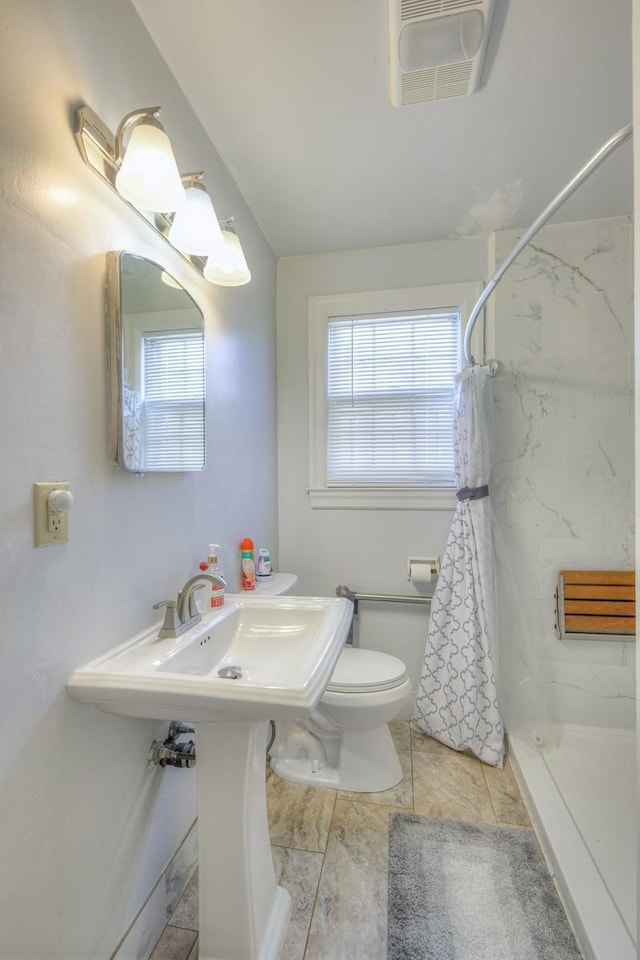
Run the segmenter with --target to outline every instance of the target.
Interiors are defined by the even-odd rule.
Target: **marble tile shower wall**
[[[554,589],[559,568],[629,568],[633,567],[634,488],[632,232],[629,218],[545,227],[509,270],[497,290],[495,302],[495,354],[503,366],[494,383],[496,400],[496,453],[492,497],[524,615],[508,612],[515,635],[503,641],[520,645],[537,662],[557,718],[565,722],[628,728],[634,726],[634,643],[610,641],[559,641],[554,628]],[[496,238],[496,267],[512,248],[515,234],[505,232]]]

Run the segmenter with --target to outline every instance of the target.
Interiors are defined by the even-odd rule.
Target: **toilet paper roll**
[[[426,563],[411,563],[410,568],[410,581],[417,585],[427,584],[431,582],[431,565]]]

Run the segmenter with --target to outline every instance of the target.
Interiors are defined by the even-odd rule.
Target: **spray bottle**
[[[242,590],[254,590],[256,585],[254,554],[254,546],[253,541],[249,538],[244,538],[240,544],[241,558]]]

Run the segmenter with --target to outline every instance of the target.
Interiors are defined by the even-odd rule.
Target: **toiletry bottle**
[[[256,584],[254,554],[254,545],[252,539],[246,538],[240,543],[241,557],[242,590],[254,590]]]
[[[207,558],[208,568],[208,573],[223,578],[223,572],[218,560],[219,548],[219,544],[209,544],[209,553]],[[211,583],[210,598],[210,608],[216,608],[224,605],[224,586],[219,587]]]
[[[259,548],[256,564],[256,581],[258,582],[271,579],[273,574],[269,548]]]

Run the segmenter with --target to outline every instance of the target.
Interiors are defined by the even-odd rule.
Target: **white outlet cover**
[[[55,481],[53,482],[37,482],[33,484],[34,508],[34,547],[40,547],[59,544],[69,541],[69,517],[67,511],[59,513],[60,522],[56,530],[49,530],[48,515],[48,498],[51,493],[57,490],[69,490],[70,484],[65,481]]]

